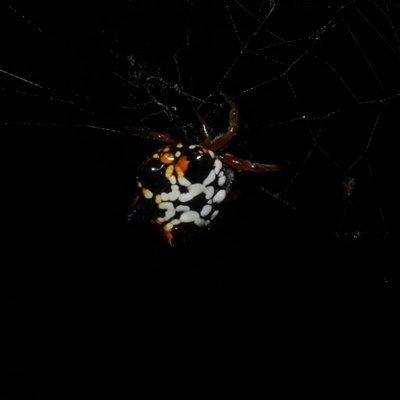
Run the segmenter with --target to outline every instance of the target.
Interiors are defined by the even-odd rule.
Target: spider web
[[[79,375],[77,363],[88,350],[81,337],[87,332],[89,344],[100,338],[92,358],[102,366],[84,364],[83,379],[113,397],[133,375],[116,367],[126,364],[126,359],[137,360],[137,342],[130,346],[139,331],[154,348],[171,323],[172,310],[182,310],[186,328],[177,337],[190,336],[189,316],[194,316],[193,331],[200,332],[200,343],[209,338],[220,345],[235,332],[248,332],[234,343],[279,343],[293,358],[299,347],[307,349],[306,357],[324,331],[334,332],[317,350],[350,341],[354,355],[360,339],[373,331],[367,355],[375,342],[383,352],[393,352],[388,341],[398,283],[395,273],[398,257],[397,137],[400,131],[400,7],[398,1],[348,0],[310,1],[183,0],[113,1],[95,3],[66,1],[48,3],[9,1],[0,3],[1,54],[0,59],[0,120],[6,164],[3,186],[6,247],[3,269],[12,273],[10,279],[0,279],[2,293],[10,293],[5,315],[22,355],[33,354],[34,365],[14,355],[12,363],[30,371],[40,390],[59,393],[61,387],[76,397],[74,380],[58,375],[57,368],[41,376],[39,360],[63,360],[75,357],[72,370]],[[229,109],[215,90],[225,91],[236,103],[240,112],[238,133],[227,147],[227,152],[255,162],[287,164],[283,171],[274,175],[237,173],[238,200],[227,205],[225,214],[205,238],[191,248],[167,249],[148,222],[126,227],[125,208],[132,199],[136,166],[161,145],[136,132],[127,132],[122,126],[146,126],[189,141],[198,138],[199,126],[195,111],[201,113],[214,135],[227,129]],[[304,326],[314,326],[317,320],[317,334],[306,331],[311,340],[295,341]],[[124,362],[106,353],[110,345],[112,354],[123,354]],[[384,340],[379,340],[372,326],[380,328]],[[268,322],[268,333],[260,325]]]
[[[104,2],[96,7],[74,3],[41,6],[15,1],[0,5],[4,21],[0,80],[1,96],[6,104],[1,113],[0,123],[9,142],[10,169],[18,172],[10,178],[12,208],[20,211],[13,213],[13,237],[28,241],[39,225],[59,233],[63,224],[85,236],[95,237],[98,230],[117,232],[119,240],[159,248],[152,231],[141,225],[126,233],[122,220],[125,208],[132,196],[135,166],[160,145],[136,133],[126,134],[120,128],[127,125],[146,126],[192,141],[199,132],[195,109],[201,113],[214,134],[225,131],[228,121],[228,109],[215,90],[221,89],[236,101],[240,114],[240,131],[227,148],[230,153],[257,162],[287,164],[283,172],[273,176],[238,173],[240,195],[236,205],[228,206],[227,215],[200,246],[212,249],[242,248],[244,265],[269,242],[277,246],[273,259],[278,262],[287,248],[302,244],[301,255],[313,254],[316,265],[322,262],[320,240],[324,241],[337,265],[346,259],[345,251],[367,260],[367,248],[385,249],[398,233],[397,197],[394,184],[395,158],[395,133],[399,132],[400,74],[399,4],[395,1],[252,1],[175,1],[163,2]],[[383,282],[389,282],[390,268],[383,262],[371,273]],[[291,263],[294,259],[283,256],[283,262]],[[227,263],[236,256],[227,254]]]

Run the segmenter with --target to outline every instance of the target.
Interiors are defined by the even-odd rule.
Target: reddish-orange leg
[[[273,164],[269,164],[253,163],[251,161],[242,159],[233,155],[225,153],[225,154],[220,155],[221,160],[226,164],[236,169],[241,170],[253,172],[261,172],[274,173],[279,171],[284,167]]]
[[[238,109],[235,103],[226,94],[219,90],[218,92],[230,106],[231,108],[229,116],[229,126],[228,130],[224,133],[218,136],[212,140],[207,130],[203,119],[198,115],[199,118],[202,125],[202,128],[205,139],[202,144],[204,147],[214,151],[218,150],[227,144],[235,135],[238,129],[238,115],[239,117]]]
[[[200,122],[202,131],[204,136],[204,140],[201,145],[206,148],[208,149],[210,148],[211,138],[211,137],[207,129],[207,126],[204,119],[203,118],[197,111],[196,114]]]
[[[202,145],[205,148],[214,151],[218,150],[225,146],[236,134],[238,130],[238,122],[239,114],[237,106],[231,98],[221,91],[218,92],[230,107],[229,120],[229,126],[227,131],[213,139],[207,130],[207,126],[202,116],[198,113],[196,113],[201,125],[204,138]],[[245,171],[274,173],[279,171],[284,167],[279,165],[269,164],[253,163],[250,161],[226,153],[219,156],[224,163],[236,169]],[[158,132],[143,128],[135,127],[125,127],[125,128],[147,134],[147,135],[170,145],[174,145],[178,143],[168,134],[162,132]]]
[[[221,91],[217,91],[231,107],[229,118],[229,128],[225,133],[218,136],[212,140],[206,128],[206,125],[202,117],[198,115],[198,117],[201,123],[203,132],[205,139],[202,145],[211,150],[218,150],[226,145],[235,135],[238,129],[238,119],[239,115],[237,107],[233,100],[229,98],[226,94]],[[274,173],[280,171],[283,167],[278,165],[270,164],[253,163],[249,160],[245,160],[230,154],[223,154],[219,156],[224,163],[236,169],[254,172],[265,172]]]
[[[177,144],[177,141],[172,138],[169,134],[161,132],[154,131],[146,128],[142,128],[133,126],[125,126],[124,129],[127,129],[137,131],[145,134],[155,139],[165,142],[166,144],[173,145]]]

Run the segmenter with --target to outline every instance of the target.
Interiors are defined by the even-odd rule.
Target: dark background
[[[197,359],[205,346],[211,359],[231,360],[233,343],[238,358],[260,352],[264,346],[299,359],[322,348],[327,360],[337,352],[346,360],[350,353],[359,360],[364,358],[364,340],[387,356],[395,307],[398,226],[396,181],[400,81],[399,8],[397,2],[331,2],[329,7],[316,2],[280,2],[268,19],[268,2],[176,1],[37,4],[27,5],[15,1],[1,6],[1,38],[0,86],[3,105],[0,114],[5,160],[3,184],[4,246],[2,289],[11,357],[3,378],[6,393],[13,389],[22,398],[62,397],[74,394],[80,382],[86,382],[85,390],[116,394],[126,390],[133,376],[128,366],[142,370],[135,380],[164,371],[184,346],[190,360]],[[124,212],[133,195],[136,166],[160,145],[156,142],[120,131],[121,125],[145,125],[192,141],[198,126],[194,110],[198,109],[216,134],[227,128],[228,110],[214,92],[219,88],[234,98],[240,110],[240,130],[227,151],[258,162],[291,163],[280,175],[269,176],[238,173],[237,185],[240,195],[210,232],[190,247],[170,249],[147,222],[127,225]],[[342,200],[344,176],[355,177],[356,185],[351,199]],[[373,326],[379,333],[373,339],[369,336]]]

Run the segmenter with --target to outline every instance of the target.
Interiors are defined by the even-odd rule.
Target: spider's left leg
[[[129,126],[124,126],[123,129],[136,131],[141,133],[144,135],[146,135],[158,140],[165,142],[166,144],[173,145],[177,144],[176,140],[173,139],[169,134],[161,132],[154,131],[146,128],[141,127]]]
[[[238,120],[239,116],[238,109],[236,105],[233,100],[229,98],[226,94],[221,91],[217,91],[221,95],[231,108],[229,116],[229,127],[227,131],[221,135],[217,136],[213,141],[212,139],[209,149],[212,150],[218,150],[227,144],[235,135],[238,129]]]
[[[238,157],[234,156],[230,154],[223,154],[219,156],[223,162],[228,165],[236,169],[241,170],[255,172],[261,172],[274,173],[281,170],[285,167],[274,164],[270,164],[252,163],[251,161],[242,159]]]

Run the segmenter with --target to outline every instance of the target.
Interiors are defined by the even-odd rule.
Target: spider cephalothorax
[[[147,131],[148,135],[168,144],[153,154],[140,166],[137,176],[137,195],[132,206],[130,216],[139,209],[145,213],[151,221],[161,228],[169,244],[173,246],[179,243],[184,243],[193,238],[200,232],[211,227],[229,193],[234,177],[234,169],[257,172],[278,172],[282,167],[276,165],[253,163],[226,153],[220,154],[215,153],[227,144],[236,133],[238,128],[238,109],[234,102],[224,93],[218,92],[231,107],[229,120],[230,124],[226,132],[212,139],[203,120],[199,115],[205,140],[200,144],[177,142],[169,135],[161,132]]]

